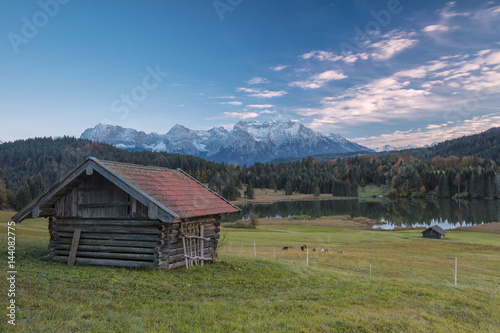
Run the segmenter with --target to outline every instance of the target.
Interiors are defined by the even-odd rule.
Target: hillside
[[[448,157],[453,155],[459,157],[468,156],[472,156],[480,158],[488,158],[498,163],[500,162],[500,145],[498,144],[500,141],[500,127],[492,128],[484,132],[472,135],[445,141],[437,144],[431,147],[412,149],[408,149],[409,154],[421,158],[430,159],[435,156]]]
[[[500,145],[497,144],[500,142],[500,128],[492,128],[484,132],[441,142],[428,147],[403,149],[398,149],[403,147],[399,147],[396,152],[401,153],[406,152],[421,159],[431,159],[435,156],[440,156],[444,158],[451,156],[455,156],[459,157],[470,156],[481,158],[488,158],[500,165]],[[362,154],[375,155],[381,158],[389,155],[395,151],[355,151],[357,152],[339,153],[330,153],[310,155],[317,161],[324,161],[333,160],[339,158],[345,158]],[[272,163],[278,163],[283,162],[287,163],[299,161],[303,158],[289,157],[272,160]]]

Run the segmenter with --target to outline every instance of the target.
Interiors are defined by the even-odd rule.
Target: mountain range
[[[132,151],[145,150],[187,154],[201,157],[211,161],[231,163],[239,165],[270,161],[277,158],[290,157],[303,157],[311,155],[329,153],[345,153],[365,151],[372,152],[373,150],[350,141],[337,134],[324,135],[297,122],[289,121],[276,121],[259,124],[253,121],[240,121],[229,131],[220,126],[207,130],[193,130],[177,124],[165,134],[152,133],[148,134],[131,128],[124,128],[116,125],[100,124],[83,132],[80,138],[101,142],[108,143],[120,148]]]

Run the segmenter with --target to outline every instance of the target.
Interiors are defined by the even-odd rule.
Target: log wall
[[[155,220],[141,220],[93,219],[57,218],[51,217],[49,221],[49,228],[50,238],[48,250],[49,256],[55,260],[68,261],[74,230],[81,229],[81,233],[76,255],[76,262],[85,264],[119,266],[125,267],[156,266],[160,269],[170,269],[186,265],[180,223],[186,223],[204,225],[204,237],[211,239],[204,242],[204,255],[213,261],[217,255],[216,251],[219,237],[219,217],[213,217],[191,221],[179,221],[172,223],[165,223]]]
[[[152,220],[137,220],[85,219],[50,218],[49,223],[50,239],[48,253],[53,259],[67,261],[70,251],[74,229],[82,229],[76,255],[76,262],[81,263],[130,267],[153,266],[162,223]]]
[[[182,240],[184,236],[181,231],[181,223],[188,224],[204,225],[204,237],[211,239],[204,242],[204,253],[205,257],[209,257],[213,261],[217,255],[217,247],[219,235],[220,216],[213,216],[199,219],[185,220],[169,224],[163,224],[155,256],[155,265],[162,269],[170,269],[186,265],[183,242]]]

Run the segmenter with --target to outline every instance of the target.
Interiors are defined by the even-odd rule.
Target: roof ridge
[[[166,168],[168,167],[154,166],[149,166],[140,164],[124,162],[113,161],[98,159],[94,157],[89,157],[89,159],[92,158],[92,160],[96,161],[96,160],[102,163],[117,164],[121,165],[125,165],[129,167],[133,167],[151,169],[156,169],[172,171],[177,171],[176,169]]]

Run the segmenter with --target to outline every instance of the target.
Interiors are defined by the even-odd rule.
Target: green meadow
[[[423,240],[417,230],[393,231],[366,231],[312,226],[260,225],[256,230],[223,228],[221,235],[226,241],[219,251],[219,262],[189,270],[182,268],[170,271],[158,271],[154,269],[129,269],[80,265],[70,266],[45,258],[48,241],[47,222],[41,219],[24,221],[16,226],[16,258],[17,268],[16,295],[17,315],[15,328],[8,325],[5,313],[0,324],[0,331],[33,332],[306,332],[462,332],[473,331],[498,332],[500,323],[500,235],[449,230],[446,240]],[[6,223],[12,213],[1,212],[1,251],[7,258]],[[7,282],[2,278],[0,287],[4,293],[8,290]],[[6,313],[7,298],[2,296],[1,306]],[[455,286],[455,257],[458,263],[457,282]],[[300,247],[305,243],[309,251],[301,252]],[[329,252],[318,252],[323,247]]]

